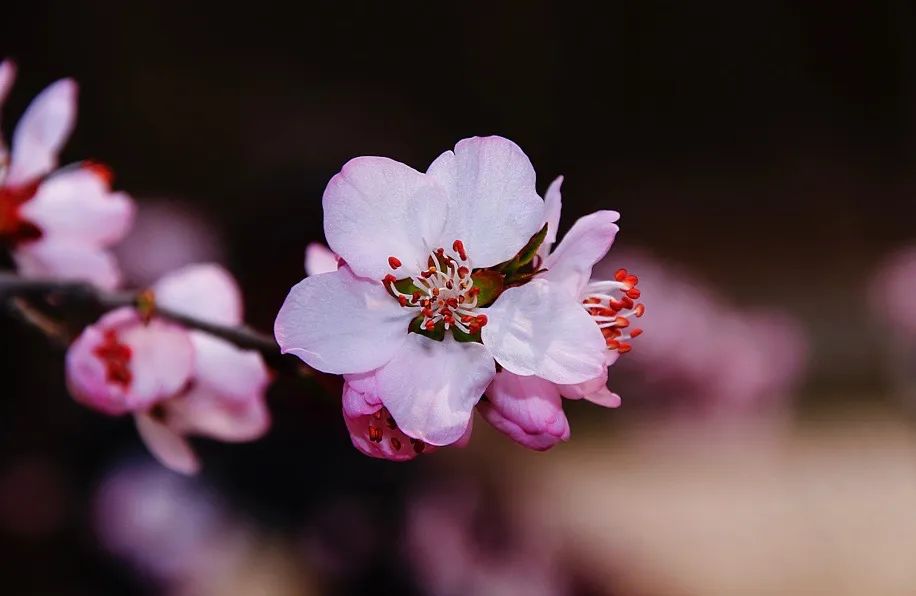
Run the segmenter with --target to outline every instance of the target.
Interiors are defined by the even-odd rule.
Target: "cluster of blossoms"
[[[165,465],[177,471],[192,473],[198,469],[199,463],[185,436],[198,435],[229,442],[251,441],[266,433],[271,422],[264,397],[270,378],[262,357],[257,352],[242,350],[227,342],[200,331],[189,330],[140,309],[125,307],[108,313],[96,323],[86,328],[69,349],[67,356],[67,378],[71,392],[79,402],[110,415],[133,414],[141,436],[153,454]],[[156,306],[215,324],[235,326],[243,322],[241,293],[234,279],[217,264],[190,265],[168,274],[152,286]]]
[[[153,454],[168,467],[190,474],[199,464],[185,437],[189,435],[203,435],[226,441],[249,441],[266,433],[271,421],[263,398],[270,378],[259,353],[241,350],[227,342],[155,316],[155,305],[209,323],[232,326],[243,323],[241,291],[229,273],[217,265],[205,264],[184,267],[164,275],[148,293],[148,308],[125,307],[108,313],[83,331],[69,349],[66,360],[67,383],[76,400],[109,415],[133,414],[141,435]],[[29,278],[83,281],[107,291],[121,284],[121,272],[110,249],[130,231],[136,208],[128,195],[110,190],[111,174],[107,168],[90,161],[55,170],[59,153],[74,124],[76,113],[76,84],[70,79],[55,82],[34,99],[16,127],[10,152],[0,141],[0,237],[9,248],[20,275]],[[0,65],[0,106],[6,97],[15,76],[15,66],[7,60]]]
[[[913,297],[916,286],[916,246],[905,246],[885,257],[877,267],[868,284],[869,293],[868,300],[872,311],[881,322],[898,334],[909,338],[916,337],[916,302]]]
[[[621,269],[608,279],[591,280],[592,267],[607,254],[618,230],[616,211],[600,211],[579,219],[554,249],[561,208],[560,178],[551,184],[543,200],[536,192],[534,167],[518,146],[502,137],[467,138],[438,157],[424,173],[384,157],[354,158],[331,180],[323,196],[325,234],[331,250],[313,245],[306,252],[307,277],[292,289],[277,318],[274,332],[284,353],[292,353],[317,370],[344,376],[343,413],[355,447],[369,455],[403,461],[436,447],[464,443],[469,437],[475,407],[489,423],[526,447],[543,450],[569,438],[570,433],[561,398],[580,399],[615,408],[621,400],[607,389],[607,369],[641,332],[630,324],[643,314],[637,277]]]
[[[570,565],[564,565],[564,551],[556,535],[546,535],[538,525],[525,523],[524,510],[529,504],[515,501],[506,507],[505,496],[492,491],[486,491],[479,480],[462,476],[460,482],[432,483],[413,493],[406,511],[404,533],[404,557],[423,593],[435,595],[468,594],[547,596],[562,596],[574,593],[575,571]]]
[[[331,250],[313,246],[307,254],[309,276],[292,289],[276,320],[275,333],[280,347],[318,370],[344,376],[343,410],[355,446],[369,455],[403,461],[436,447],[467,442],[475,409],[494,426],[524,445],[542,451],[570,437],[561,399],[583,399],[611,408],[621,402],[607,387],[607,369],[641,332],[630,324],[643,314],[637,277],[622,269],[605,279],[591,280],[592,267],[607,254],[618,230],[616,211],[600,211],[576,221],[562,242],[556,244],[561,207],[560,177],[551,184],[543,200],[535,190],[535,173],[528,158],[513,142],[497,137],[465,139],[438,157],[424,173],[387,158],[363,157],[352,160],[330,181],[323,198],[325,232]],[[190,473],[200,466],[186,436],[203,435],[226,441],[248,441],[263,435],[271,423],[264,399],[270,376],[260,355],[159,315],[164,312],[197,320],[201,325],[238,326],[243,322],[241,292],[230,274],[217,265],[203,264],[166,271],[134,306],[116,309],[82,331],[67,353],[67,381],[75,400],[109,415],[132,414],[143,439],[157,458],[172,469]],[[52,84],[33,101],[16,128],[9,154],[0,142],[0,233],[23,277],[88,282],[105,291],[120,287],[122,276],[110,248],[127,235],[135,218],[135,204],[126,194],[112,191],[110,170],[91,161],[56,170],[58,154],[74,124],[77,86],[69,79]],[[12,84],[16,67],[9,61],[0,64],[0,104]]]

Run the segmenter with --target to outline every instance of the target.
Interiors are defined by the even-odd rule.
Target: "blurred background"
[[[523,3],[258,3],[34,2],[9,4],[0,23],[0,56],[15,58],[21,73],[3,114],[7,134],[32,97],[56,78],[71,76],[80,81],[80,120],[62,161],[94,158],[113,167],[116,184],[140,202],[139,225],[118,252],[131,280],[139,286],[184,263],[215,259],[241,280],[251,325],[267,331],[289,288],[301,278],[304,246],[323,239],[320,200],[325,184],[347,159],[360,155],[387,155],[420,169],[464,136],[499,134],[517,141],[535,164],[541,193],[556,175],[565,175],[563,231],[589,211],[608,207],[622,212],[621,231],[603,272],[623,265],[638,275],[648,310],[643,335],[611,371],[611,386],[624,400],[616,411],[568,401],[573,440],[546,453],[529,452],[478,422],[471,445],[401,464],[372,460],[351,448],[337,397],[311,382],[281,378],[270,391],[274,430],[259,443],[232,445],[197,440],[205,466],[201,476],[188,480],[159,467],[145,451],[128,419],[103,417],[72,402],[63,383],[62,352],[9,316],[0,318],[0,576],[8,594],[604,594],[897,594],[916,593],[916,249],[916,10],[909,1],[605,3],[603,9],[537,0]]]

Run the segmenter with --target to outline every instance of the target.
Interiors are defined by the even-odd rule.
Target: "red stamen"
[[[603,294],[607,287],[606,282],[600,282],[594,289],[600,293],[595,296],[589,296],[583,299],[583,305],[591,316],[597,317],[596,322],[600,327],[608,349],[619,351],[621,354],[631,351],[632,345],[623,340],[639,337],[643,332],[641,328],[632,329],[628,336],[623,336],[621,330],[630,327],[632,317],[640,318],[645,312],[645,305],[634,302],[641,297],[641,291],[636,287],[639,280],[637,275],[629,273],[625,268],[621,268],[614,272],[615,284],[611,284],[617,292],[621,293],[617,296],[610,296]]]
[[[89,161],[85,161],[81,164],[83,168],[91,172],[91,173],[99,178],[104,182],[106,186],[110,187],[114,177],[112,170],[107,165],[94,161]]]
[[[128,345],[121,343],[115,330],[107,330],[104,334],[103,342],[96,347],[92,353],[105,363],[107,380],[112,383],[120,385],[126,389],[132,381],[132,373],[129,367],[132,356],[132,350]]]
[[[396,269],[400,268],[402,264],[400,260],[397,258],[393,256],[389,256],[388,259],[388,263],[391,268],[396,270]]]
[[[21,206],[33,198],[37,190],[39,182],[37,181],[26,185],[14,187],[0,187],[0,240],[9,246],[14,247],[22,243],[36,240],[42,237],[43,233],[39,227],[24,218],[20,212]]]
[[[458,253],[459,257],[463,260],[467,260],[467,254],[464,246],[462,240],[455,240],[453,244],[453,250]]]
[[[368,428],[368,439],[376,443],[380,443],[383,437],[383,433],[381,429],[377,427],[370,425]]]

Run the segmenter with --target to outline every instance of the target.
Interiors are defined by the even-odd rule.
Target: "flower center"
[[[628,342],[642,334],[642,329],[634,328],[626,334],[622,331],[630,326],[631,318],[639,318],[645,313],[645,305],[635,302],[640,296],[640,291],[637,287],[638,277],[630,273],[625,269],[617,269],[613,281],[596,281],[588,284],[581,298],[584,307],[598,325],[605,337],[608,349],[624,353],[630,351],[632,347]]]
[[[92,352],[105,364],[107,380],[111,383],[120,385],[127,389],[132,381],[132,374],[129,366],[133,352],[130,347],[119,340],[115,330],[106,330],[103,341]]]
[[[418,308],[422,317],[420,327],[430,332],[442,323],[446,331],[453,327],[464,333],[474,335],[487,323],[486,315],[475,313],[480,289],[474,287],[470,262],[462,240],[454,240],[451,254],[441,247],[429,254],[427,268],[400,280],[393,274],[387,275],[381,282],[402,307]],[[387,259],[394,272],[403,268],[402,262],[394,255]]]
[[[21,206],[33,197],[37,190],[37,182],[23,186],[14,187],[0,186],[0,239],[9,246],[15,246],[20,243],[41,238],[42,232],[37,226],[23,218],[20,212]]]

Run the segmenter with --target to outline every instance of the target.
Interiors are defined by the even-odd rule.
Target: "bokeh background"
[[[472,445],[399,465],[365,458],[350,446],[337,397],[306,381],[281,378],[270,390],[274,430],[257,444],[229,445],[198,441],[206,468],[192,481],[163,470],[146,454],[128,419],[106,418],[73,403],[63,383],[62,353],[12,317],[0,317],[0,575],[5,593],[102,594],[566,594],[913,593],[916,589],[916,438],[913,423],[916,257],[906,248],[916,241],[916,11],[909,2],[726,2],[581,4],[535,2],[220,4],[156,2],[31,2],[6,5],[0,27],[0,55],[16,59],[21,74],[3,115],[7,133],[30,99],[52,80],[70,75],[80,82],[80,116],[64,162],[90,157],[112,165],[118,186],[141,202],[140,222],[119,253],[133,281],[139,285],[188,260],[219,260],[242,281],[251,325],[268,331],[288,288],[301,278],[304,246],[322,239],[320,198],[326,182],[351,156],[391,156],[420,169],[462,137],[496,133],[516,140],[533,160],[542,192],[554,175],[565,174],[563,232],[580,216],[601,207],[620,210],[622,230],[604,271],[624,264],[642,277],[647,332],[612,371],[611,385],[624,399],[617,411],[571,403],[572,441],[543,454],[526,451],[478,423]]]

